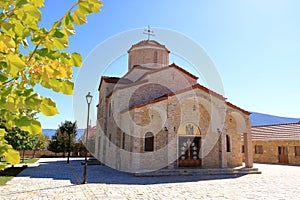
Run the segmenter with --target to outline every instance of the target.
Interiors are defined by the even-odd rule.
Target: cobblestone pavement
[[[88,184],[78,184],[82,181],[83,165],[80,164],[82,160],[76,159],[72,159],[69,165],[66,164],[65,159],[41,158],[39,163],[30,166],[9,182],[4,186],[0,187],[0,199],[53,199],[57,200],[62,199],[130,199],[187,199],[300,199],[300,166],[275,165],[257,164],[253,167],[258,167],[262,174],[238,176],[208,176],[204,177],[196,176],[148,177],[138,177],[125,173],[116,171],[104,166],[92,165],[88,165],[87,176]]]

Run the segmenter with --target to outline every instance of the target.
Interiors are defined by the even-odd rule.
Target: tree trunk
[[[22,162],[24,163],[25,150],[22,150]]]
[[[66,144],[65,137],[63,137],[63,145],[64,143],[63,148],[63,158],[65,158],[66,148]]]
[[[33,154],[32,158],[36,157],[35,156],[36,150],[33,150]]]
[[[68,149],[68,154],[67,163],[69,163],[70,154],[71,148],[70,144],[71,146],[71,136],[72,135],[68,134],[69,138],[68,136],[69,142],[68,146],[69,144]]]

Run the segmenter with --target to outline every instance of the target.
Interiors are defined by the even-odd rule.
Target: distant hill
[[[292,118],[282,117],[265,114],[255,112],[251,112],[253,113],[250,115],[251,123],[252,121],[252,126],[270,125],[278,124],[295,123],[299,122],[300,120],[300,118]]]

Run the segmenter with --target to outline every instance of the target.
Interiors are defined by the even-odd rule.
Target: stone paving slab
[[[60,158],[41,158],[39,164],[31,165],[10,181],[4,186],[0,187],[0,199],[14,199],[18,200],[33,199],[41,200],[46,199],[55,199],[59,200],[70,199],[76,199],[80,200],[89,199],[137,200],[152,199],[221,199],[300,199],[300,166],[254,164],[263,174],[242,175],[198,176],[141,177],[136,177],[128,173],[116,171],[105,166],[95,165],[88,166],[87,171],[87,178],[88,184],[81,185],[83,170],[82,159],[76,159],[72,158],[70,164],[66,164],[66,159]]]

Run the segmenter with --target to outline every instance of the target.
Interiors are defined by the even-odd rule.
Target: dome
[[[154,40],[145,40],[141,41],[133,45],[132,46],[128,51],[129,54],[132,50],[134,50],[138,48],[145,47],[143,48],[147,47],[152,48],[150,47],[156,48],[154,47],[159,48],[165,50],[169,53],[171,52],[165,47],[165,46]]]
[[[169,63],[169,54],[170,52],[165,46],[154,40],[143,40],[131,46],[131,47],[128,51],[129,56],[128,63],[128,70],[131,70],[135,65],[148,66],[155,66],[152,68],[162,67],[167,66]]]

